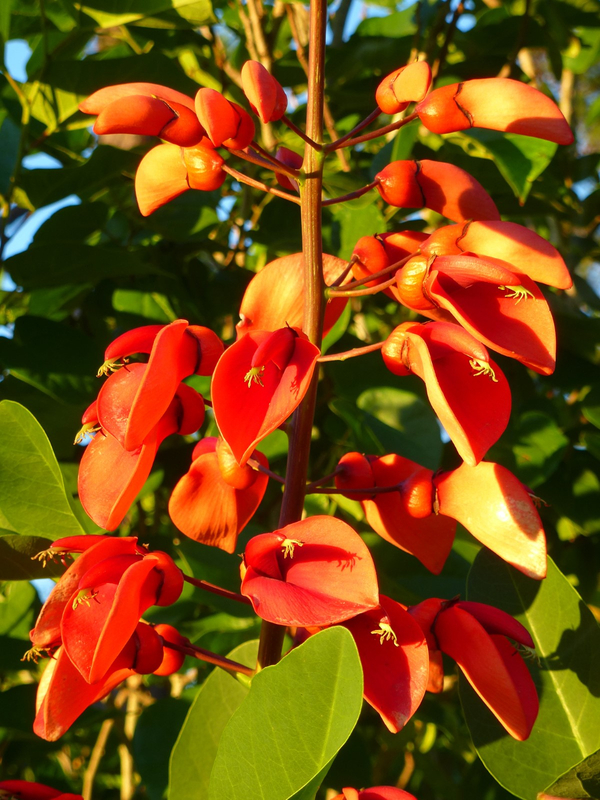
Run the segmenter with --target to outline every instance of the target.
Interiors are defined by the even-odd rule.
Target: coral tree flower
[[[261,618],[276,624],[307,627],[332,625],[379,606],[377,579],[370,552],[360,536],[347,524],[335,518],[324,516],[314,516],[272,532],[253,537],[246,547],[242,569],[241,593],[250,599],[255,611]]]
[[[187,536],[204,544],[218,547],[230,553],[234,552],[238,536],[256,511],[265,493],[268,481],[267,475],[247,465],[239,466],[227,444],[215,437],[209,437],[199,442],[194,449],[191,467],[176,485],[169,502],[169,514],[175,526]],[[268,469],[268,461],[263,454],[255,450],[250,456]]]
[[[512,271],[519,274],[525,274],[534,281],[563,289],[569,289],[572,285],[572,280],[567,267],[559,252],[545,239],[530,229],[512,222],[492,220],[493,221],[470,221],[466,223],[440,227],[422,243],[421,251],[425,256],[440,255],[461,255],[467,253],[498,259],[509,264]]]
[[[144,216],[148,216],[163,205],[189,190],[212,191],[219,189],[225,180],[226,174],[222,167],[225,162],[208,139],[204,139],[193,147],[182,148],[172,144],[160,144],[149,151],[142,159],[136,172],[135,181],[135,193],[140,213]]]
[[[425,383],[429,401],[464,461],[473,466],[480,461],[505,430],[510,415],[511,397],[508,382],[496,364],[490,360],[486,347],[457,324],[439,322],[423,324],[409,322],[401,325],[390,334],[382,349],[382,355],[387,368],[396,375],[417,374]]]
[[[287,110],[287,96],[283,88],[264,66],[258,62],[250,60],[243,65],[241,72],[242,87],[254,113],[265,123],[280,120]]]
[[[379,713],[388,729],[394,733],[400,731],[419,707],[427,687],[429,668],[428,650],[423,631],[402,605],[387,597],[380,595],[380,606],[365,612],[342,623],[350,632],[356,643],[364,672],[364,698]]]
[[[432,77],[429,65],[424,61],[417,61],[395,70],[381,81],[376,91],[375,99],[381,111],[387,114],[395,114],[401,112],[412,102],[418,102],[425,97],[430,86]]]
[[[408,609],[425,632],[430,649],[441,651],[454,659],[475,691],[511,736],[521,741],[529,737],[538,712],[539,703],[534,682],[517,648],[508,642],[508,638],[529,649],[535,648],[529,632],[518,622],[505,612],[484,604],[467,601],[445,601],[432,598]]]
[[[188,324],[187,320],[176,320],[168,325],[149,325],[126,332],[113,341],[105,351],[105,361],[98,374],[107,374],[119,368],[132,355],[137,353],[150,354],[147,366],[138,384],[129,409],[122,442],[125,449],[130,450],[139,447],[167,410],[183,379],[194,374],[211,375],[225,347],[216,334],[208,328]],[[98,411],[102,426],[111,429],[106,423],[115,400],[114,393],[117,385],[115,381],[105,384],[98,397]],[[123,390],[119,384],[119,394]]]
[[[500,465],[482,461],[476,466],[463,465],[455,470],[436,474],[394,453],[379,457],[348,453],[339,461],[335,484],[348,498],[360,500],[368,523],[382,538],[414,555],[432,572],[439,574],[451,549],[455,530],[455,520],[461,523],[474,537],[504,560],[528,576],[540,580],[546,575],[546,545],[544,531],[535,506],[527,490],[510,471]],[[369,494],[368,489],[389,487],[391,491]]]
[[[499,220],[500,216],[495,204],[483,186],[465,171],[449,163],[426,160],[419,161],[396,161],[391,163],[376,175],[377,188],[384,201],[394,206],[404,208],[429,208],[456,222],[465,221],[469,219],[484,220]]]
[[[247,461],[257,444],[286,420],[301,402],[308,389],[320,351],[297,329],[287,327],[272,331],[251,331],[226,350],[216,366],[211,387],[214,414],[219,430],[240,466]]]
[[[300,169],[303,163],[303,156],[283,146],[278,148],[276,155],[276,159],[283,164],[294,169]],[[299,189],[298,182],[294,179],[282,173],[275,172],[275,177],[279,185],[286,189],[297,192]]]
[[[444,86],[434,90],[416,106],[415,111],[424,126],[433,132],[441,134],[464,130],[474,127],[510,132],[544,139],[564,145],[573,143],[573,134],[563,115],[554,101],[530,85],[503,77],[471,80]]]
[[[88,706],[105,695],[123,680],[135,673],[148,674],[159,668],[163,660],[163,637],[149,625],[139,622],[140,615],[152,605],[170,605],[178,599],[183,587],[183,574],[165,552],[150,553],[132,537],[119,538],[88,535],[57,540],[45,555],[49,557],[67,552],[82,553],[59,580],[42,609],[30,636],[36,656],[45,651],[53,655],[40,683],[34,731],[43,738],[53,741],[59,737]]]
[[[513,358],[542,374],[549,374],[554,370],[556,354],[556,337],[554,324],[547,302],[538,287],[527,275],[511,270],[511,265],[496,259],[467,253],[453,256],[435,256],[415,255],[397,274],[397,283],[393,290],[399,301],[406,306],[435,319],[448,320],[449,314],[476,338],[492,349]]]
[[[403,790],[396,787],[386,786],[375,786],[360,791],[351,787],[347,787],[343,789],[341,794],[335,796],[332,800],[417,800],[413,795]]]
[[[245,149],[251,142],[254,137],[255,129],[252,119],[248,113],[237,104],[229,101],[219,92],[210,88],[203,88],[198,90],[195,99],[195,107],[198,118],[211,142],[217,147],[222,146],[232,149]]]
[[[135,363],[111,376],[103,387],[100,398],[84,414],[82,431],[91,429],[97,432],[85,451],[80,464],[78,479],[79,496],[86,512],[97,524],[108,530],[113,530],[119,525],[149,475],[159,446],[166,437],[174,433],[189,435],[199,428],[204,418],[204,403],[201,395],[185,383],[180,385],[164,414],[146,436],[138,448],[126,449],[124,443],[132,403],[147,370],[147,364]]]
[[[0,781],[0,797],[4,800],[83,800],[82,796],[70,793],[65,793],[42,784],[21,780],[8,780],[4,781]]]
[[[199,143],[205,134],[195,112],[194,101],[182,93],[161,85],[149,83],[128,83],[103,88],[94,93],[78,106],[83,113],[98,115],[93,131],[99,135],[118,133],[127,133],[156,136],[181,147],[191,147]]]
[[[251,331],[266,330],[273,331],[288,325],[294,328],[302,328],[304,312],[304,258],[301,252],[285,256],[268,263],[252,279],[245,290],[240,309],[240,321],[236,327],[238,339]],[[323,254],[323,277],[326,285],[331,285],[345,269],[347,262],[334,256]],[[340,317],[347,303],[346,298],[335,298],[327,302],[325,310],[324,331],[325,335]]]

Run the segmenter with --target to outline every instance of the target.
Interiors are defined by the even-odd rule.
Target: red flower
[[[554,101],[530,85],[506,78],[489,78],[472,80],[444,86],[436,89],[417,105],[415,110],[424,126],[435,133],[448,133],[476,127],[510,132],[544,139],[566,145],[573,143],[573,135],[567,122]]]
[[[376,91],[375,99],[381,111],[387,114],[395,114],[401,112],[412,102],[418,102],[425,97],[431,83],[431,69],[425,61],[417,61],[400,68],[385,77],[380,83]]]
[[[304,259],[301,252],[279,258],[269,263],[252,278],[245,291],[240,308],[241,321],[236,326],[238,339],[250,331],[273,331],[288,325],[294,328],[302,328],[304,311]],[[331,285],[343,271],[346,266],[346,262],[334,256],[323,254],[323,271],[325,285]],[[328,332],[342,314],[347,302],[346,298],[336,298],[327,302],[325,311],[324,334]]]
[[[119,525],[149,475],[159,446],[165,437],[174,433],[189,435],[199,428],[204,418],[204,403],[201,395],[182,382],[159,422],[149,431],[139,447],[128,450],[124,446],[132,404],[137,396],[147,368],[146,364],[136,363],[110,377],[101,391],[101,397],[84,413],[82,434],[90,429],[97,431],[92,442],[88,444],[80,464],[78,479],[79,496],[86,512],[99,526],[111,531]]]
[[[376,573],[369,551],[359,535],[343,521],[326,516],[316,516],[289,525],[279,530],[254,537],[249,541],[244,554],[241,593],[250,599],[255,611],[261,618],[276,624],[296,626],[326,626],[346,620],[378,605],[379,601]]]
[[[421,246],[421,251],[425,256],[442,255],[456,255],[468,253],[502,260],[516,273],[526,275],[534,281],[563,289],[569,289],[572,285],[572,280],[567,267],[559,252],[545,239],[530,229],[509,221],[471,221],[464,224],[451,225],[438,228]]]
[[[221,187],[227,175],[222,168],[224,161],[208,139],[204,139],[193,147],[182,148],[171,144],[160,144],[145,154],[138,167],[135,178],[135,192],[140,213],[144,216],[148,216],[163,205],[190,189],[205,191],[214,191]]]
[[[534,504],[526,488],[510,471],[500,465],[488,462],[482,462],[475,467],[464,464],[457,469],[436,475],[434,481],[439,513],[449,516],[461,523],[472,535],[503,559],[528,576],[539,580],[546,576],[546,542],[542,524]]]
[[[244,149],[250,144],[254,137],[255,129],[252,119],[248,113],[237,104],[229,101],[218,91],[208,88],[198,89],[195,99],[195,107],[198,118],[205,129],[208,137],[216,147],[222,146],[233,149]]]
[[[120,439],[125,449],[132,450],[140,447],[165,413],[179,388],[183,379],[193,374],[211,375],[224,349],[223,344],[217,335],[208,328],[188,324],[187,320],[177,320],[167,325],[151,325],[131,330],[120,336],[109,345],[105,352],[105,361],[98,374],[107,374],[116,370],[134,353],[148,353],[150,357],[137,385],[128,381],[124,373],[120,374],[121,381],[110,380],[102,387],[98,399],[98,412],[101,426]],[[117,409],[124,405],[123,395],[126,386],[132,393],[131,400],[122,434],[123,422],[119,416],[119,435],[114,431],[115,423],[110,423]]]
[[[78,106],[83,113],[98,115],[93,131],[99,135],[118,133],[127,133],[158,136],[168,142],[184,147],[191,147],[199,143],[205,134],[196,115],[193,100],[180,92],[161,85],[149,83],[129,83],[101,88]]]
[[[276,159],[284,165],[297,169],[301,168],[303,161],[303,156],[283,146],[278,148],[276,155]],[[286,189],[297,192],[299,188],[296,180],[282,173],[275,172],[275,176],[279,185]]]
[[[540,579],[546,575],[546,547],[544,531],[533,502],[524,486],[505,467],[484,461],[473,467],[464,464],[456,470],[436,474],[396,454],[379,457],[348,453],[339,462],[335,483],[347,497],[361,501],[368,524],[384,539],[414,555],[432,572],[439,573],[451,549],[455,530],[455,520],[461,523],[471,534],[503,559],[530,577]],[[391,491],[371,494],[352,490],[388,487]]]
[[[531,637],[523,626],[503,611],[484,604],[464,601],[444,601],[433,598],[408,609],[425,632],[432,649],[440,650],[454,659],[473,688],[511,736],[518,740],[527,739],[537,716],[539,704],[536,689],[530,674],[517,649],[508,640],[506,636],[529,649],[535,647]]]
[[[227,552],[234,553],[238,536],[256,511],[266,491],[268,476],[247,465],[239,466],[227,444],[214,436],[199,442],[194,449],[192,466],[176,485],[169,502],[169,514],[175,526],[187,536],[204,544],[219,547]],[[263,454],[255,450],[251,457],[267,468],[269,463]]]
[[[382,457],[364,456],[358,453],[346,453],[337,465],[340,471],[335,478],[337,488],[344,491],[345,496],[360,501],[368,523],[382,538],[418,558],[432,573],[439,574],[445,562],[453,544],[456,523],[447,517],[433,514],[434,494],[432,480],[433,472],[396,454],[390,454]],[[352,489],[375,488],[395,487],[394,491],[371,495],[364,493],[352,494]]]
[[[0,798],[11,800],[83,800],[82,796],[70,793],[66,793],[38,783],[21,780],[8,780],[4,781],[0,781]]]
[[[332,800],[417,800],[413,795],[403,790],[396,787],[386,786],[377,786],[359,791],[351,787],[347,787],[342,790],[342,794],[335,796]]]
[[[457,222],[465,221],[469,219],[498,220],[500,216],[493,200],[483,187],[469,173],[449,163],[423,160],[419,161],[396,161],[391,163],[376,175],[377,187],[384,201],[394,206],[404,208],[429,208]]]
[[[364,698],[379,713],[389,730],[395,733],[402,729],[420,705],[427,686],[429,666],[428,651],[422,630],[402,605],[380,594],[380,606],[365,612],[342,623],[352,634],[357,646],[364,673]]]
[[[440,322],[424,324],[407,322],[395,329],[383,345],[382,354],[386,366],[396,375],[417,374],[425,383],[429,401],[464,461],[473,466],[480,461],[505,430],[510,415],[511,397],[508,382],[496,364],[490,360],[486,348],[459,325]]]
[[[240,465],[245,463],[258,443],[285,421],[301,402],[308,389],[320,350],[295,329],[287,327],[274,331],[252,331],[241,338],[226,351],[218,362],[212,381],[212,399],[215,417],[221,433]]]
[[[285,114],[287,107],[287,96],[281,85],[268,71],[263,65],[255,61],[246,61],[241,70],[242,87],[253,111],[265,123],[279,120]]]
[[[554,325],[548,305],[537,285],[526,275],[511,270],[511,265],[490,257],[480,258],[472,254],[446,256],[415,255],[397,274],[397,288],[393,289],[399,301],[408,307],[435,319],[447,320],[452,317],[488,347],[510,357],[543,374],[550,374],[555,367],[556,338]]]

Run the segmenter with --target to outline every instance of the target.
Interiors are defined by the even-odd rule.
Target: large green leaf
[[[564,452],[569,442],[568,438],[561,432],[552,418],[546,414],[536,411],[528,411],[520,417],[517,430],[517,440],[513,446],[517,474],[520,480],[533,489],[543,483],[555,470],[559,466]]]
[[[253,680],[250,692],[233,716],[222,735],[210,782],[209,800],[219,800],[226,797],[230,800],[288,800],[305,787],[324,769],[348,738],[358,719],[362,702],[362,671],[354,640],[345,628],[335,627],[321,632],[287,655],[280,663],[257,674]]]
[[[247,695],[250,688],[241,684],[226,672],[216,668],[204,683],[189,711],[178,737],[171,755],[170,767],[169,800],[205,800],[208,795],[210,776],[222,732],[232,715]],[[255,666],[258,645],[257,640],[240,645],[227,655],[231,659],[248,666]]]
[[[210,0],[85,0],[81,2],[75,2],[74,6],[84,12],[97,22],[100,27],[107,28],[137,22],[169,10],[175,10],[185,19],[198,26],[208,24],[215,21]]]
[[[539,659],[539,668],[532,666],[540,699],[540,713],[528,741],[518,742],[510,738],[465,681],[461,681],[461,697],[467,721],[477,750],[487,768],[503,786],[524,800],[532,800],[551,783],[600,747],[600,671],[600,630],[593,616],[569,582],[549,558],[547,578],[537,584],[487,551],[482,551],[476,558],[468,579],[468,598],[502,608],[523,623],[531,632]]]
[[[72,511],[66,495],[62,474],[45,432],[30,412],[18,403],[6,400],[0,403],[0,526],[10,532],[33,536],[43,536],[52,540],[71,535],[81,535],[83,531]]]

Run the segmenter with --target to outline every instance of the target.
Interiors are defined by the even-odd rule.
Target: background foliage
[[[190,192],[143,220],[132,196],[134,168],[153,142],[140,136],[94,136],[77,102],[106,84],[140,80],[165,84],[193,95],[199,86],[214,87],[245,106],[238,72],[245,60],[260,57],[290,93],[292,118],[302,126],[305,114],[307,10],[302,3],[206,0],[1,0],[0,37],[4,55],[0,80],[0,173],[2,281],[0,295],[0,394],[0,448],[0,730],[1,778],[26,777],[79,793],[95,772],[94,798],[162,798],[167,791],[169,754],[191,704],[222,707],[225,676],[216,675],[200,690],[209,668],[191,661],[178,676],[127,686],[103,707],[90,708],[58,743],[42,742],[31,733],[37,666],[21,660],[40,602],[28,579],[43,576],[30,554],[41,549],[38,539],[95,531],[76,498],[76,475],[82,448],[71,445],[81,414],[99,390],[95,375],[107,344],[126,328],[183,318],[212,328],[231,342],[241,296],[253,273],[275,257],[301,250],[298,210],[283,201],[230,182],[213,194]],[[326,75],[329,113],[340,136],[373,109],[375,89],[381,77],[421,52],[435,66],[438,84],[497,75],[526,79],[555,95],[576,133],[577,145],[567,148],[511,134],[475,130],[441,137],[415,125],[329,161],[324,183],[333,195],[364,186],[389,161],[409,157],[448,160],[470,171],[490,192],[504,218],[530,226],[558,246],[575,276],[573,290],[547,293],[558,326],[559,352],[556,374],[544,378],[496,355],[514,390],[511,425],[487,458],[505,464],[545,502],[541,511],[555,567],[546,583],[515,592],[515,571],[494,566],[467,532],[460,533],[441,577],[430,576],[414,559],[368,533],[384,592],[405,603],[459,594],[499,605],[530,626],[542,658],[535,670],[544,712],[556,722],[542,743],[549,759],[534,775],[527,773],[526,745],[507,741],[466,689],[462,698],[474,744],[461,712],[457,680],[453,672],[441,697],[428,697],[404,731],[393,737],[369,708],[334,762],[321,789],[389,783],[405,787],[423,800],[470,798],[497,800],[512,796],[489,775],[476,754],[507,789],[528,800],[557,781],[550,795],[598,798],[598,682],[590,677],[598,648],[600,521],[600,277],[598,226],[600,219],[600,4],[595,0],[420,0],[416,3],[343,1],[333,4]],[[432,468],[458,466],[455,449],[445,442],[417,378],[394,379],[375,353],[358,362],[328,364],[320,383],[311,478],[329,473],[344,450],[399,453]],[[169,553],[197,576],[236,589],[239,559],[186,540],[172,527],[165,508],[173,484],[188,467],[193,441],[177,437],[162,447],[152,474],[121,529]],[[153,621],[176,623],[194,643],[224,653],[255,638],[258,627],[249,609],[187,587],[176,606],[155,610]],[[408,216],[372,195],[324,211],[325,251],[346,259],[359,236],[409,227],[427,230],[440,219],[430,211]],[[355,301],[327,341],[346,349],[379,340],[411,313],[381,296]],[[367,531],[358,503],[315,495],[307,497],[307,513],[337,513],[361,531]],[[274,485],[242,538],[276,528],[279,488]],[[190,766],[189,742],[202,746],[202,714],[195,711],[180,738],[172,762]],[[263,446],[274,470],[283,472],[287,441],[278,431]],[[272,125],[262,128],[262,144],[299,147],[289,132]],[[582,717],[565,745],[555,716],[568,719],[574,708]],[[208,796],[175,784],[170,800]],[[556,607],[563,616],[562,638],[547,628]],[[566,686],[559,709],[549,685],[558,680]],[[257,166],[232,164],[237,168],[268,181]],[[208,390],[207,379],[194,379],[197,389]],[[94,759],[104,742],[107,750],[98,765]],[[215,434],[210,418],[204,433]]]

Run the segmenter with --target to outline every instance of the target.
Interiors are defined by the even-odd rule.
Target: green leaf
[[[143,274],[156,271],[143,262],[138,252],[134,252],[121,249],[87,245],[71,239],[33,247],[6,260],[5,265],[15,282],[27,289],[55,286],[67,283],[72,284],[95,284],[106,278]]]
[[[74,2],[75,8],[82,11],[96,21],[101,28],[107,28],[137,22],[169,10],[175,10],[184,18],[195,26],[205,25],[215,21],[210,0],[84,0],[84,2]]]
[[[137,315],[157,322],[168,323],[174,321],[177,317],[172,308],[167,297],[156,292],[144,292],[127,289],[118,289],[113,293],[112,302],[113,308],[117,311]]]
[[[170,800],[202,800],[208,796],[210,776],[222,732],[232,715],[249,692],[249,688],[240,683],[228,673],[216,668],[203,684],[190,709],[178,737],[171,755],[169,793]],[[258,649],[258,641],[251,641],[240,645],[228,654],[229,658],[247,666],[254,666]]]
[[[50,560],[45,567],[42,562],[33,558],[39,553],[49,548],[52,544],[51,540],[37,536],[23,536],[16,534],[3,534],[0,530],[0,580],[29,580],[45,578],[51,578],[59,576],[65,571],[61,564],[53,564]]]
[[[596,751],[563,775],[544,791],[552,797],[582,800],[592,799],[597,800],[600,796],[600,751]]]
[[[546,481],[559,465],[569,440],[560,430],[552,418],[546,414],[536,411],[525,412],[520,418],[517,433],[517,440],[513,447],[513,451],[515,458],[517,475],[521,481],[531,488],[538,486]]]
[[[0,194],[6,194],[10,185],[10,179],[14,172],[16,166],[19,150],[20,132],[19,128],[3,108],[0,112]],[[10,2],[5,5],[0,3],[0,8],[4,9],[10,6]]]
[[[378,17],[372,17],[364,20],[358,25],[355,36],[383,36],[393,38],[398,38],[407,36],[411,36],[417,32],[417,27],[414,20],[415,16],[414,6],[409,8],[389,15]]]
[[[344,203],[333,207],[334,220],[340,225],[340,248],[337,254],[340,258],[349,259],[359,238],[368,235],[372,235],[385,229],[385,221],[381,212],[370,196],[367,205],[362,197],[360,205]]]
[[[465,681],[461,681],[461,697],[468,725],[478,752],[485,765],[500,784],[524,800],[532,800],[551,783],[600,747],[600,671],[600,629],[593,616],[569,582],[549,558],[547,578],[539,583],[528,578],[484,549],[477,557],[469,575],[467,587],[468,599],[493,605],[506,611],[525,625],[532,634],[541,666],[531,665],[540,698],[540,712],[529,740],[517,742],[504,733],[500,725]]]
[[[596,427],[600,429],[600,386],[597,385],[592,387],[591,391],[586,396],[582,405],[582,413],[585,418]]]
[[[44,536],[52,540],[71,535],[80,535],[84,532],[72,512],[68,501],[60,468],[44,430],[29,411],[17,403],[6,400],[0,403],[0,526],[11,532],[34,536]]]
[[[585,431],[581,436],[582,442],[588,452],[595,456],[600,461],[600,434],[598,433]]]
[[[12,639],[19,640],[19,646],[22,647],[22,642],[29,639],[29,633],[35,621],[36,612],[39,605],[34,587],[28,583],[19,582],[3,585],[0,606],[0,635]]]
[[[519,201],[523,205],[532,187],[533,182],[546,168],[556,152],[558,145],[544,140],[512,133],[504,133],[483,129],[469,129],[468,132],[461,132],[448,137],[450,141],[460,145],[468,154],[485,158],[491,158]]]
[[[230,800],[287,800],[306,787],[329,763],[347,739],[356,724],[362,704],[362,671],[355,644],[349,632],[339,626],[321,632],[287,655],[279,664],[267,668],[255,676],[249,693],[231,719],[222,736],[210,781],[209,800],[219,800],[226,797]]]

